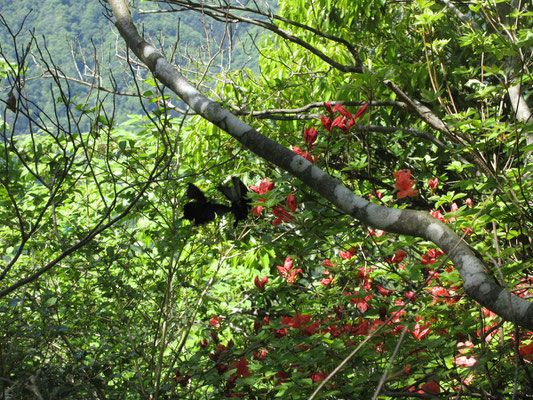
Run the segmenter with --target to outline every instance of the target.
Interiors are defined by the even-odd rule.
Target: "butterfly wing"
[[[200,203],[206,203],[207,201],[205,196],[201,190],[193,184],[192,183],[188,183],[188,187],[186,193],[187,197],[191,199],[195,200]]]
[[[236,226],[240,220],[246,219],[248,215],[251,200],[246,197],[247,195],[248,189],[241,180],[237,177],[232,177],[233,187],[223,186],[218,186],[217,189],[225,195],[232,203],[231,210],[235,217],[235,221],[234,226]]]
[[[233,210],[232,209],[232,208],[228,206],[222,204],[212,203],[208,203],[211,207],[214,213],[215,213],[219,215],[223,215]]]
[[[232,202],[232,203],[241,200],[247,193],[248,189],[241,180],[237,177],[232,177],[233,187],[225,186],[217,186],[217,189],[226,196],[226,198]]]

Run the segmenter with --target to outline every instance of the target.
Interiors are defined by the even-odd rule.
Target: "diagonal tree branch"
[[[133,22],[127,5],[124,0],[108,0],[115,18],[115,24],[121,35],[139,59],[147,65],[157,79],[183,99],[189,106],[206,119],[225,131],[257,155],[285,170],[330,201],[341,210],[368,225],[393,233],[404,234],[423,238],[436,244],[450,257],[461,276],[465,292],[471,297],[506,320],[515,322],[526,329],[533,329],[533,304],[509,292],[487,276],[483,262],[478,259],[466,243],[447,226],[425,212],[403,209],[393,209],[371,203],[353,193],[339,181],[298,155],[255,130],[234,115],[200,93],[153,47],[140,36]]]

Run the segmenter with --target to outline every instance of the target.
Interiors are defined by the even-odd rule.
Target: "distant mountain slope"
[[[121,78],[121,73],[131,73],[115,56],[116,48],[125,49],[122,40],[117,40],[112,22],[105,17],[105,10],[98,0],[83,1],[75,0],[45,0],[38,2],[31,0],[20,0],[16,1],[0,0],[0,13],[5,19],[14,33],[23,26],[16,39],[19,49],[25,48],[33,33],[42,52],[47,48],[55,65],[67,76],[88,81],[95,68],[99,68],[103,86],[111,88],[108,70],[112,70],[120,90],[134,92],[134,88],[128,88],[122,83],[131,80]],[[200,14],[192,12],[141,14],[134,10],[135,19],[145,30],[144,34],[157,46],[161,46],[167,54],[173,54],[175,39],[179,37],[179,49],[185,49],[189,56],[198,60],[205,51],[205,31]],[[58,93],[50,94],[52,80],[48,86],[47,80],[35,79],[43,73],[34,61],[38,59],[39,53],[35,45],[31,48],[35,58],[26,63],[31,66],[25,86],[26,92],[31,94],[31,98],[47,113],[53,113],[52,98],[57,98]],[[253,68],[256,64],[257,52],[242,51],[242,47],[234,47],[232,57],[232,66],[240,68],[244,65]],[[119,120],[131,113],[139,113],[138,99],[134,97],[123,97],[118,100],[116,114]],[[6,28],[0,25],[0,37],[1,49],[8,61],[15,62],[13,39]],[[82,100],[89,92],[89,87],[70,82],[71,90]],[[208,31],[216,40],[223,36],[224,24],[218,23],[209,27]],[[5,99],[10,88],[6,81],[0,83],[1,88],[0,95]],[[143,1],[141,9],[147,10],[154,7],[153,3]],[[247,27],[240,25],[236,32],[244,32]],[[95,48],[99,62],[95,64]],[[239,35],[249,42],[248,35]]]

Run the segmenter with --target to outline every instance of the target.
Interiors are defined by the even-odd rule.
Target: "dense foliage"
[[[0,148],[0,234],[4,266],[0,273],[0,398],[212,399],[405,398],[531,398],[532,387],[533,333],[524,331],[471,301],[462,290],[460,277],[444,253],[427,241],[372,229],[341,213],[282,170],[244,150],[233,139],[196,116],[181,117],[162,107],[118,125],[99,107],[90,107],[77,98],[65,96],[55,105],[92,126],[88,131],[49,122],[31,134],[17,135],[16,127],[4,123]],[[490,1],[448,3],[420,0],[408,3],[364,0],[314,1],[279,1],[277,26],[306,42],[315,52],[280,36],[267,36],[261,43],[260,74],[247,70],[230,71],[207,82],[220,99],[265,135],[293,149],[364,197],[391,207],[423,209],[459,232],[486,263],[488,273],[515,294],[528,298],[532,293],[531,144],[532,122],[519,119],[509,100],[508,89],[520,81],[524,100],[530,102],[533,34],[533,12]],[[251,217],[235,227],[230,214],[197,228],[181,217],[188,183],[195,183],[211,200],[226,201],[215,187],[228,181],[237,175],[250,187]],[[442,119],[448,127],[439,131],[393,90],[391,83]],[[142,89],[146,105],[160,104],[161,93],[149,78]],[[261,22],[269,15],[249,14]],[[361,70],[345,72],[342,64]],[[242,17],[243,10],[226,10]]]

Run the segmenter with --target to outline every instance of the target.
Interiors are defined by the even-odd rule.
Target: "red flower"
[[[275,185],[274,182],[269,182],[268,178],[264,178],[264,180],[259,184],[259,188],[258,186],[249,186],[250,189],[255,192],[259,194],[264,194],[268,192],[269,191],[273,190]]]
[[[369,105],[369,103],[367,103],[365,104],[359,108],[359,109],[356,113],[353,118],[356,119],[361,118],[359,117],[363,116],[367,109]]]
[[[429,179],[428,184],[431,190],[433,191],[437,188],[439,180],[437,179],[439,178],[434,178],[436,179]]]
[[[311,314],[301,315],[302,314],[297,314],[293,317],[282,317],[281,322],[283,324],[296,329],[300,328],[309,323],[311,318]]]
[[[367,231],[370,236],[381,237],[384,233],[384,231],[379,229],[375,231],[369,228],[367,228]]]
[[[390,263],[396,264],[400,264],[403,261],[407,254],[405,251],[401,250],[397,250],[390,261]],[[387,261],[389,261],[388,258]]]
[[[417,195],[418,191],[412,189],[415,183],[411,178],[411,171],[409,170],[406,171],[400,170],[393,174],[397,181],[396,180],[395,186],[398,191],[397,196],[398,199],[408,196],[413,197]]]
[[[289,194],[287,198],[287,205],[288,207],[293,213],[296,212],[297,205],[297,201],[296,197],[292,194]]]
[[[258,185],[260,186],[249,186],[250,189],[255,192],[262,195],[268,192],[269,191],[273,190],[275,184],[273,182],[269,182],[268,178],[264,178],[264,180]],[[258,205],[260,206],[254,206],[252,210],[253,215],[258,216],[260,215],[263,209],[263,206]],[[258,202],[265,202],[265,199],[259,199]]]
[[[476,358],[473,356],[467,356],[469,357],[462,355],[464,356],[457,356],[455,357],[453,363],[461,367],[470,367],[476,364],[477,362]]]
[[[354,247],[352,247],[347,251],[339,250],[339,254],[342,259],[347,260],[351,259],[355,254],[355,250],[356,251]]]
[[[254,280],[254,283],[257,288],[262,292],[264,291],[266,283],[268,283],[268,277],[266,276],[260,280],[258,276],[256,276]]]
[[[436,262],[438,257],[439,257],[445,253],[441,251],[431,248],[428,251],[427,255],[422,255],[421,263],[424,265],[432,264]]]
[[[203,340],[198,342],[198,343],[201,348],[203,348],[207,347],[208,343],[207,339],[203,339]]]
[[[430,381],[422,385],[421,388],[424,391],[422,392],[436,394],[440,393],[440,388],[439,383],[433,380]]]
[[[319,373],[315,373],[308,375],[312,380],[313,382],[317,382],[322,381],[326,378],[328,374],[325,372],[317,372]]]
[[[272,211],[277,218],[276,220],[272,222],[273,226],[277,226],[281,224],[281,222],[287,222],[291,221],[294,217],[287,211],[281,206],[274,206],[273,208],[272,206]]]
[[[312,163],[313,163],[317,160],[317,156],[312,156],[307,152],[302,151],[299,147],[293,146],[291,146],[291,150],[297,154],[301,156]]]
[[[302,270],[298,268],[299,269],[292,270],[293,266],[293,261],[288,256],[285,261],[283,266],[277,266],[277,268],[280,274],[286,278],[289,284],[290,284],[294,283],[297,278],[297,274],[303,272]]]
[[[335,266],[335,265],[331,263],[329,259],[326,259],[323,263],[322,265],[328,267],[330,267],[334,268]]]
[[[520,347],[519,350],[520,355],[523,357],[532,358],[530,357],[533,353],[533,340],[530,344]]]
[[[321,280],[321,284],[325,286],[329,285],[333,280],[334,278],[332,274],[328,271],[324,271],[322,272],[325,277]]]
[[[411,334],[415,339],[420,340],[422,339],[429,334],[431,330],[429,327],[430,323],[429,322],[422,325],[421,326],[419,322],[417,322],[413,330],[411,330]],[[416,320],[419,320],[418,316]]]
[[[334,112],[331,106],[331,103],[329,102],[324,102],[324,107],[329,114],[333,114]]]
[[[220,328],[220,323],[222,319],[221,317],[215,316],[210,320],[210,325],[215,328]]]
[[[391,295],[393,291],[392,289],[388,290],[378,285],[376,285],[376,286],[378,290],[381,295],[387,297]]]
[[[331,118],[326,118],[323,114],[321,117],[321,121],[322,125],[327,131],[331,132],[332,128],[333,128],[332,125]]]
[[[252,214],[255,216],[259,216],[262,212],[263,208],[263,206],[259,205],[258,206],[254,206],[252,210]],[[259,199],[258,202],[265,202],[265,199]]]
[[[442,214],[439,210],[431,210],[430,213],[433,217],[438,219],[442,222],[446,222],[443,215]]]
[[[354,118],[351,113],[347,110],[340,104],[336,104],[333,109],[333,111],[338,111],[341,115],[350,120],[353,120]]]
[[[346,118],[345,118],[341,116],[336,117],[331,124],[331,127],[337,127],[343,131],[343,132],[347,132],[348,128],[346,124]]]
[[[232,367],[237,369],[236,373],[237,377],[244,377],[244,378],[252,376],[252,375],[249,370],[248,365],[248,361],[243,357],[242,356],[239,360],[234,362]]]
[[[274,376],[278,378],[276,382],[276,385],[281,385],[279,384],[283,383],[287,382],[290,377],[290,373],[288,373],[284,371],[281,371],[277,373]]]
[[[467,198],[466,201],[465,201],[469,208],[472,208],[473,206],[473,202],[471,198]]]
[[[180,379],[181,374],[179,370],[179,368],[176,372],[174,378],[173,376],[173,380],[180,384],[182,386],[186,386],[191,377],[191,376],[187,374]]]
[[[312,147],[314,144],[317,138],[317,132],[315,128],[311,127],[310,129],[304,128],[303,136],[306,143],[308,147]]]
[[[266,349],[262,349],[259,351],[253,351],[253,355],[255,359],[262,359],[266,358],[267,354],[267,350]]]

